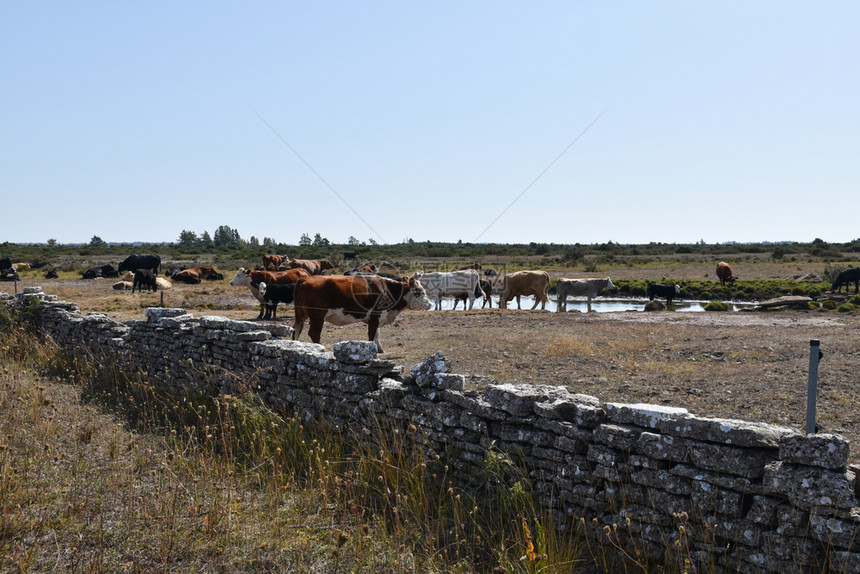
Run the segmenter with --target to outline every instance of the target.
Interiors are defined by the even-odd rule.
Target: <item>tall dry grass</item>
[[[21,572],[74,571],[433,572],[514,571],[569,572],[578,559],[578,547],[554,530],[540,527],[547,521],[533,501],[529,480],[512,466],[492,457],[474,489],[456,484],[442,458],[413,447],[423,442],[414,426],[403,433],[364,429],[355,432],[327,427],[273,411],[253,395],[212,397],[200,394],[170,395],[124,367],[83,355],[67,355],[26,329],[5,323],[0,338],[0,506],[0,570]]]

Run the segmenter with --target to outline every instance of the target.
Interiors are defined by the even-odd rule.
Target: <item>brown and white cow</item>
[[[174,273],[171,277],[172,280],[185,283],[194,284],[199,284],[203,279],[212,280],[223,280],[223,275],[218,272],[214,267],[196,267],[198,268],[187,269]]]
[[[733,273],[731,266],[725,262],[718,262],[716,269],[716,274],[720,281],[723,286],[727,283],[732,286],[737,278]]]
[[[520,271],[506,275],[503,279],[500,294],[499,306],[502,310],[507,308],[507,303],[516,297],[517,301],[518,309],[521,309],[520,300],[520,296],[535,296],[535,302],[532,308],[533,311],[540,301],[541,308],[545,310],[548,299],[549,276],[547,272],[543,271]]]
[[[279,255],[273,254],[268,254],[262,256],[264,270],[278,270],[282,264],[286,264],[290,259],[286,256]]]
[[[326,270],[335,268],[329,259],[293,259],[288,262],[287,266],[292,269],[301,268],[299,269],[304,269],[312,275],[321,275]]]
[[[247,270],[240,268],[235,276],[230,282],[230,286],[247,286],[253,296],[261,303],[260,312],[257,319],[269,318],[273,311],[267,304],[264,297],[260,292],[259,287],[260,283],[265,283],[268,285],[279,285],[294,284],[303,278],[310,277],[310,275],[305,269],[293,269],[282,271]]]
[[[368,325],[368,340],[375,342],[379,352],[383,352],[379,339],[379,330],[382,326],[392,324],[401,311],[407,308],[415,310],[429,310],[433,305],[419,281],[420,273],[409,277],[403,277],[400,281],[372,275],[338,276],[314,276],[303,279],[296,284],[294,292],[295,319],[293,339],[298,340],[306,320],[310,319],[309,336],[313,342],[319,343],[324,321],[337,325],[346,325],[361,321]]]

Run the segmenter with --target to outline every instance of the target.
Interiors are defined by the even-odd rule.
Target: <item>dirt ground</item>
[[[665,311],[652,313],[638,312],[597,313],[497,310],[403,312],[395,324],[381,329],[381,341],[387,357],[408,368],[440,350],[451,362],[453,371],[466,375],[468,385],[475,388],[501,383],[559,384],[608,402],[641,402],[686,408],[698,415],[766,422],[803,430],[805,426],[810,340],[819,339],[824,356],[820,364],[817,420],[821,432],[838,433],[852,441],[851,462],[860,462],[860,316],[833,312],[789,311],[714,313]],[[145,308],[160,303],[160,294],[112,291],[111,280],[82,281],[33,279],[20,282],[17,289],[33,284],[80,306],[83,312],[102,311],[119,320],[143,319]],[[226,281],[197,285],[176,285],[164,293],[164,306],[184,307],[197,316],[218,315],[251,320],[257,316],[257,304],[246,288],[232,288]],[[359,324],[346,327],[325,326],[321,342],[328,347],[341,340],[366,338],[366,326]],[[281,310],[279,320],[292,325],[292,309]],[[1,291],[11,292],[12,285],[0,284]]]

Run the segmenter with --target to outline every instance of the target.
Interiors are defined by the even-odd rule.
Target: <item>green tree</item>
[[[254,248],[256,248],[260,247],[260,243],[258,239],[254,236],[251,236],[249,240],[249,245]]]
[[[239,233],[237,230],[224,225],[218,227],[213,236],[214,245],[217,247],[228,246],[238,246],[241,240]]]
[[[326,238],[322,237],[320,233],[316,233],[313,240],[312,245],[319,247],[330,246],[330,241]]]
[[[184,247],[193,247],[197,244],[199,240],[195,232],[186,230],[182,230],[179,236],[178,244]]]
[[[268,249],[274,249],[277,245],[275,240],[273,238],[265,237],[263,239],[263,246]]]
[[[208,231],[204,231],[202,235],[200,240],[202,247],[206,248],[210,248],[214,246],[214,242]]]
[[[49,247],[53,247],[57,245],[57,240],[52,238],[51,238],[47,240],[47,244]]]
[[[354,236],[350,236],[348,240],[348,245],[352,246],[356,246],[360,245],[360,241],[356,238]]]
[[[313,243],[311,239],[307,233],[303,233],[299,241],[299,246],[309,246]]]
[[[91,239],[89,243],[90,248],[91,247],[105,247],[109,244],[102,239],[98,236],[94,235]]]

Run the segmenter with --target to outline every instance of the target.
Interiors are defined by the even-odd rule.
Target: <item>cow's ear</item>
[[[405,283],[406,281],[410,287],[413,287],[414,285],[415,280],[414,277],[409,277],[403,276],[402,279]]]

